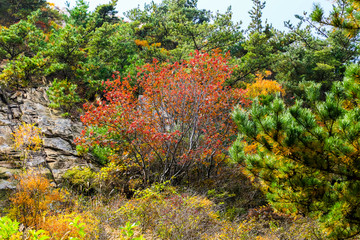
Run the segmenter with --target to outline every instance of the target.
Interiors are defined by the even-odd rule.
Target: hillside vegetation
[[[277,30],[261,16],[266,2],[253,0],[253,8],[248,11],[252,22],[247,27],[233,21],[231,7],[224,13],[197,8],[197,0],[163,0],[160,4],[149,3],[125,13],[128,20],[121,19],[116,10],[117,0],[99,6],[92,12],[85,0],[77,0],[75,6],[61,11],[51,2],[29,0],[0,0],[0,90],[12,93],[25,89],[46,88],[50,106],[66,117],[83,123],[83,131],[75,140],[77,154],[89,161],[87,167],[75,167],[64,174],[60,182],[44,174],[41,168],[28,168],[24,163],[43,148],[42,131],[36,124],[24,123],[13,130],[14,149],[20,153],[22,171],[11,177],[16,188],[6,195],[0,220],[0,239],[57,239],[61,240],[102,239],[315,239],[360,239],[360,86],[359,43],[360,0],[337,0],[331,13],[325,13],[320,5],[315,5],[311,14],[297,17],[298,23],[285,22],[286,31]]]

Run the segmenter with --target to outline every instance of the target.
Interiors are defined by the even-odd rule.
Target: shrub
[[[12,217],[16,219],[27,227],[34,227],[37,229],[43,218],[47,213],[48,215],[51,210],[55,210],[58,203],[64,200],[64,194],[58,189],[53,189],[50,185],[50,181],[39,173],[34,170],[28,170],[20,174],[15,177],[18,182],[15,193],[13,195],[10,199],[11,203],[11,208],[9,214]]]
[[[17,130],[13,133],[14,141],[14,147],[16,150],[27,151],[39,151],[42,146],[41,129],[34,126],[34,124],[30,124],[22,123]]]
[[[76,167],[67,171],[62,177],[65,181],[65,184],[72,189],[80,193],[84,193],[87,194],[93,192],[94,188],[94,182],[96,175],[97,174],[88,167],[83,168],[77,167]]]
[[[270,220],[254,219],[245,219],[238,223],[234,223],[227,221],[223,221],[219,230],[214,234],[209,234],[205,233],[202,237],[202,239],[211,240],[226,240],[230,239],[245,240],[251,239],[262,240],[276,240],[287,239],[296,240],[319,239],[323,239],[318,228],[315,222],[310,219],[305,218],[301,218],[297,220],[286,221],[284,222],[274,220]]]
[[[129,223],[131,222],[127,222],[125,226],[120,228],[123,238],[119,238],[121,239],[132,240],[145,240],[145,239],[142,235],[138,236],[137,237],[134,231],[139,225],[140,224],[139,222],[131,224]]]
[[[255,75],[255,82],[253,83],[247,84],[247,90],[246,95],[251,98],[253,99],[257,97],[263,97],[269,95],[273,95],[277,93],[281,93],[284,94],[285,92],[282,88],[280,84],[275,81],[265,79],[265,77],[267,77],[272,74],[270,73],[272,72],[266,71],[264,75],[259,73]]]
[[[77,85],[69,82],[65,79],[66,80],[59,80],[55,79],[47,92],[50,102],[50,107],[64,111],[64,115],[67,116],[69,111],[70,111],[74,108],[75,104],[81,101],[81,100],[77,93],[76,92]]]
[[[26,162],[30,157],[31,159],[31,152],[35,152],[40,150],[43,144],[41,129],[34,126],[36,125],[32,124],[29,124],[23,123],[12,133],[13,137],[14,145],[13,145],[15,150],[21,151],[20,160],[22,160],[22,167],[26,167]]]
[[[177,193],[173,187],[157,184],[149,188],[141,191],[137,191],[134,199],[130,200],[117,211],[113,220],[115,222],[120,220],[120,224],[123,225],[127,222],[139,222],[143,232],[150,231],[156,238],[167,239],[200,239],[204,233],[216,230],[220,222],[214,204],[209,200],[203,197]]]
[[[40,224],[40,228],[47,232],[49,236],[53,239],[76,239],[80,240],[87,239],[97,239],[97,227],[99,223],[97,219],[89,212],[81,212],[83,213],[75,212],[70,213],[63,213],[46,217],[44,221]]]
[[[189,61],[172,64],[159,64],[155,62],[141,67],[142,74],[137,75],[139,88],[130,85],[131,79],[119,77],[113,81],[108,81],[104,83],[106,90],[105,100],[97,102],[97,105],[88,105],[82,120],[86,127],[82,137],[77,142],[87,148],[98,145],[111,147],[121,164],[128,166],[137,166],[142,176],[143,183],[147,184],[156,181],[164,181],[176,178],[180,180],[192,169],[197,169],[201,178],[210,177],[228,159],[227,150],[235,133],[233,123],[229,117],[229,113],[234,105],[241,102],[245,103],[242,90],[235,91],[223,86],[226,79],[230,76],[232,69],[227,64],[229,56],[224,56],[215,51],[212,55],[196,52]],[[93,128],[107,128],[107,133],[96,132]],[[139,90],[142,95],[138,97]]]
[[[135,166],[135,170],[130,166],[126,166],[118,164],[110,163],[108,165],[100,169],[100,171],[96,172],[91,169],[87,167],[83,168],[77,167],[67,171],[63,176],[65,183],[67,186],[81,194],[85,194],[87,195],[96,193],[100,194],[105,195],[112,193],[123,193],[130,197],[132,196],[133,192],[141,186],[141,177],[135,173],[137,169]]]
[[[6,86],[17,89],[23,87],[32,87],[36,86],[43,84],[43,70],[46,66],[47,62],[42,55],[38,54],[33,57],[29,57],[21,54],[13,60],[9,61],[0,75],[0,83]]]
[[[5,217],[0,218],[0,239],[3,240],[18,240],[22,239],[22,235],[19,231],[19,227],[20,223],[15,220],[14,221],[10,219],[11,218],[5,216]]]

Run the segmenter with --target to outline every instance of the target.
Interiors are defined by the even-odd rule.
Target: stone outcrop
[[[43,166],[55,179],[59,179],[64,172],[76,165],[82,165],[87,163],[76,153],[74,142],[75,137],[79,135],[82,128],[81,123],[61,116],[61,112],[52,109],[48,107],[49,102],[45,88],[21,90],[10,93],[0,89],[0,188],[11,188],[12,186],[8,179],[20,166],[24,164],[29,167]],[[34,124],[41,129],[43,136],[43,150],[31,155],[28,161],[22,162],[21,157],[21,153],[14,150],[13,145],[12,134],[15,130],[22,122]]]

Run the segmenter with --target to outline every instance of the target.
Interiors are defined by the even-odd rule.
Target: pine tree
[[[283,100],[279,97],[272,101],[255,102],[249,110],[239,109],[234,110],[233,116],[240,133],[230,152],[233,159],[244,165],[246,174],[253,178],[266,194],[268,200],[276,210],[287,213],[307,215],[318,219],[330,239],[341,239],[360,234],[360,108],[360,66],[355,64],[348,67],[343,81],[334,83],[331,91],[326,94],[326,101],[321,101],[320,84],[304,81],[303,86],[306,90],[306,101],[298,101],[292,106],[286,106]]]
[[[320,23],[322,27],[323,25],[327,26],[331,26],[342,29],[345,29],[349,37],[355,37],[358,35],[360,28],[360,14],[359,16],[360,8],[360,0],[337,0],[335,5],[333,5],[333,8],[329,15],[330,16],[325,16],[324,10],[319,4],[315,4],[314,9],[310,16],[311,20]]]
[[[259,0],[252,0],[253,4],[253,5],[252,9],[248,12],[250,16],[251,20],[251,22],[248,27],[249,31],[252,33],[256,32],[260,33],[268,30],[270,26],[267,23],[267,19],[265,22],[265,27],[263,26],[262,17],[262,11],[265,7],[266,5],[266,1],[263,2]]]
[[[44,7],[48,6],[45,0],[0,0],[0,16],[1,14],[0,24],[3,25],[8,26],[17,22],[22,19],[26,19],[26,17],[30,15],[32,12]]]

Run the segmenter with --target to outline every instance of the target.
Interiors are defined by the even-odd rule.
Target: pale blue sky
[[[264,19],[267,18],[269,23],[272,23],[275,28],[280,29],[284,29],[284,21],[290,20],[294,23],[298,22],[294,16],[295,14],[302,15],[304,11],[310,13],[313,7],[313,2],[320,3],[326,10],[330,10],[333,1],[329,0],[267,0],[266,7],[263,12],[264,15]],[[215,12],[218,10],[222,13],[226,11],[227,7],[231,5],[233,13],[233,21],[243,21],[243,29],[247,26],[250,20],[248,12],[252,7],[252,0],[198,0],[198,8],[202,9],[204,8]],[[119,11],[120,16],[123,16],[123,12],[127,11],[138,6],[142,7],[146,3],[152,2],[149,0],[118,0],[117,10]],[[90,4],[90,9],[93,10],[97,5],[107,3],[111,0],[87,0]],[[48,0],[61,8],[65,7],[66,0]],[[76,0],[68,0],[71,6],[75,5]],[[160,0],[154,0],[154,2],[159,3],[162,1]]]

